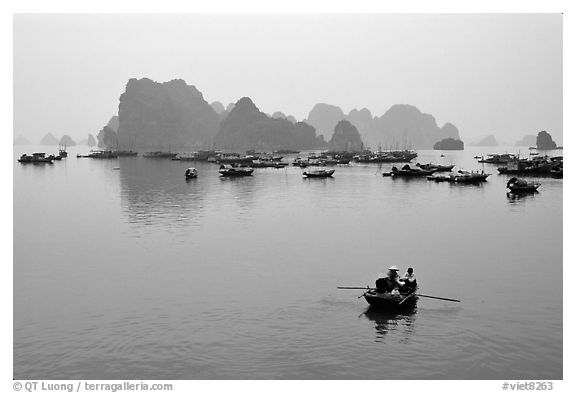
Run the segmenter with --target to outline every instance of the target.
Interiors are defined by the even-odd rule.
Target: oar
[[[349,287],[339,286],[341,287],[337,287],[337,289],[356,289],[367,290],[372,289],[374,288],[369,288],[369,286],[361,287]]]
[[[416,293],[416,289],[414,290],[401,301],[400,301],[399,305],[403,304],[407,299],[411,297]]]
[[[448,298],[439,297],[426,295],[419,294],[416,296],[430,298],[441,300],[456,302],[460,302],[460,300]]]

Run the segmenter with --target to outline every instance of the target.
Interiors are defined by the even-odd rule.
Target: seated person
[[[408,292],[413,292],[417,287],[417,283],[416,278],[413,272],[413,267],[409,267],[405,275],[399,280],[404,283],[403,290],[403,292],[410,293]]]
[[[376,281],[376,293],[390,293],[395,289],[399,289],[405,284],[399,280],[398,271],[399,269],[395,266],[391,266],[388,271],[388,273],[384,276],[382,273]]]

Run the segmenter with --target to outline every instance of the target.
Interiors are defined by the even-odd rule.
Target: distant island
[[[335,130],[340,121],[344,120],[357,131],[349,145],[356,150],[358,146],[388,149],[431,149],[435,143],[447,138],[460,139],[458,128],[450,123],[438,126],[434,117],[410,105],[393,105],[381,117],[373,116],[368,109],[353,109],[347,115],[338,106],[321,103],[315,105],[304,121],[298,122],[293,116],[277,111],[270,115],[260,111],[248,96],[226,106],[219,101],[207,102],[199,90],[180,79],[159,83],[146,78],[132,79],[128,81],[124,92],[120,95],[118,113],[97,133],[98,146],[102,148],[173,150],[223,149],[227,150],[254,149],[289,149],[302,150],[327,148],[334,137]],[[344,123],[335,132],[348,132],[352,129]],[[338,135],[332,144],[342,146],[338,139],[342,137]]]
[[[455,139],[451,138],[446,138],[434,144],[434,150],[464,150],[464,143],[460,140]]]
[[[68,135],[64,135],[60,140],[58,144],[61,146],[75,146],[76,144],[76,142]]]
[[[50,133],[47,133],[40,141],[40,145],[44,145],[49,146],[58,145],[58,140],[55,136]]]
[[[364,150],[364,147],[359,133],[356,127],[346,120],[341,120],[336,125],[331,140],[329,141],[328,146],[331,151],[345,152],[360,152]]]
[[[416,107],[409,105],[394,105],[380,117],[373,117],[370,111],[365,108],[358,110],[354,109],[347,115],[337,106],[322,103],[315,105],[310,112],[306,121],[317,129],[318,133],[328,138],[337,123],[341,120],[347,120],[358,129],[364,140],[375,147],[379,145],[384,148],[401,149],[409,148],[424,149],[431,149],[436,142],[446,138],[460,139],[458,129],[450,123],[446,123],[443,127],[439,128],[433,115],[423,113]]]

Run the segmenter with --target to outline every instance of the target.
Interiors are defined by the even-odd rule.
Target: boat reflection
[[[417,307],[415,306],[400,312],[391,312],[383,311],[370,307],[363,313],[366,318],[374,323],[374,328],[376,332],[376,342],[384,342],[395,334],[400,334],[399,339],[397,336],[396,340],[402,342],[407,342],[414,333],[414,329],[417,311]]]
[[[507,192],[506,195],[507,199],[509,203],[514,204],[524,202],[529,199],[534,199],[539,193],[538,191],[534,191],[532,192],[517,193],[511,192]]]

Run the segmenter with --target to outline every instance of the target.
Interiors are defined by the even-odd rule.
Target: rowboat
[[[383,176],[402,177],[423,177],[431,175],[436,171],[434,170],[426,170],[418,168],[412,168],[408,165],[404,165],[400,170],[396,167],[394,165],[390,173],[383,174]]]
[[[413,308],[416,304],[418,297],[415,291],[408,294],[397,293],[396,295],[389,292],[379,293],[373,290],[366,291],[363,296],[370,305],[371,307],[383,310],[395,311]]]
[[[197,178],[198,177],[198,173],[196,169],[197,168],[188,168],[185,172],[185,177],[186,179],[190,179]]]

